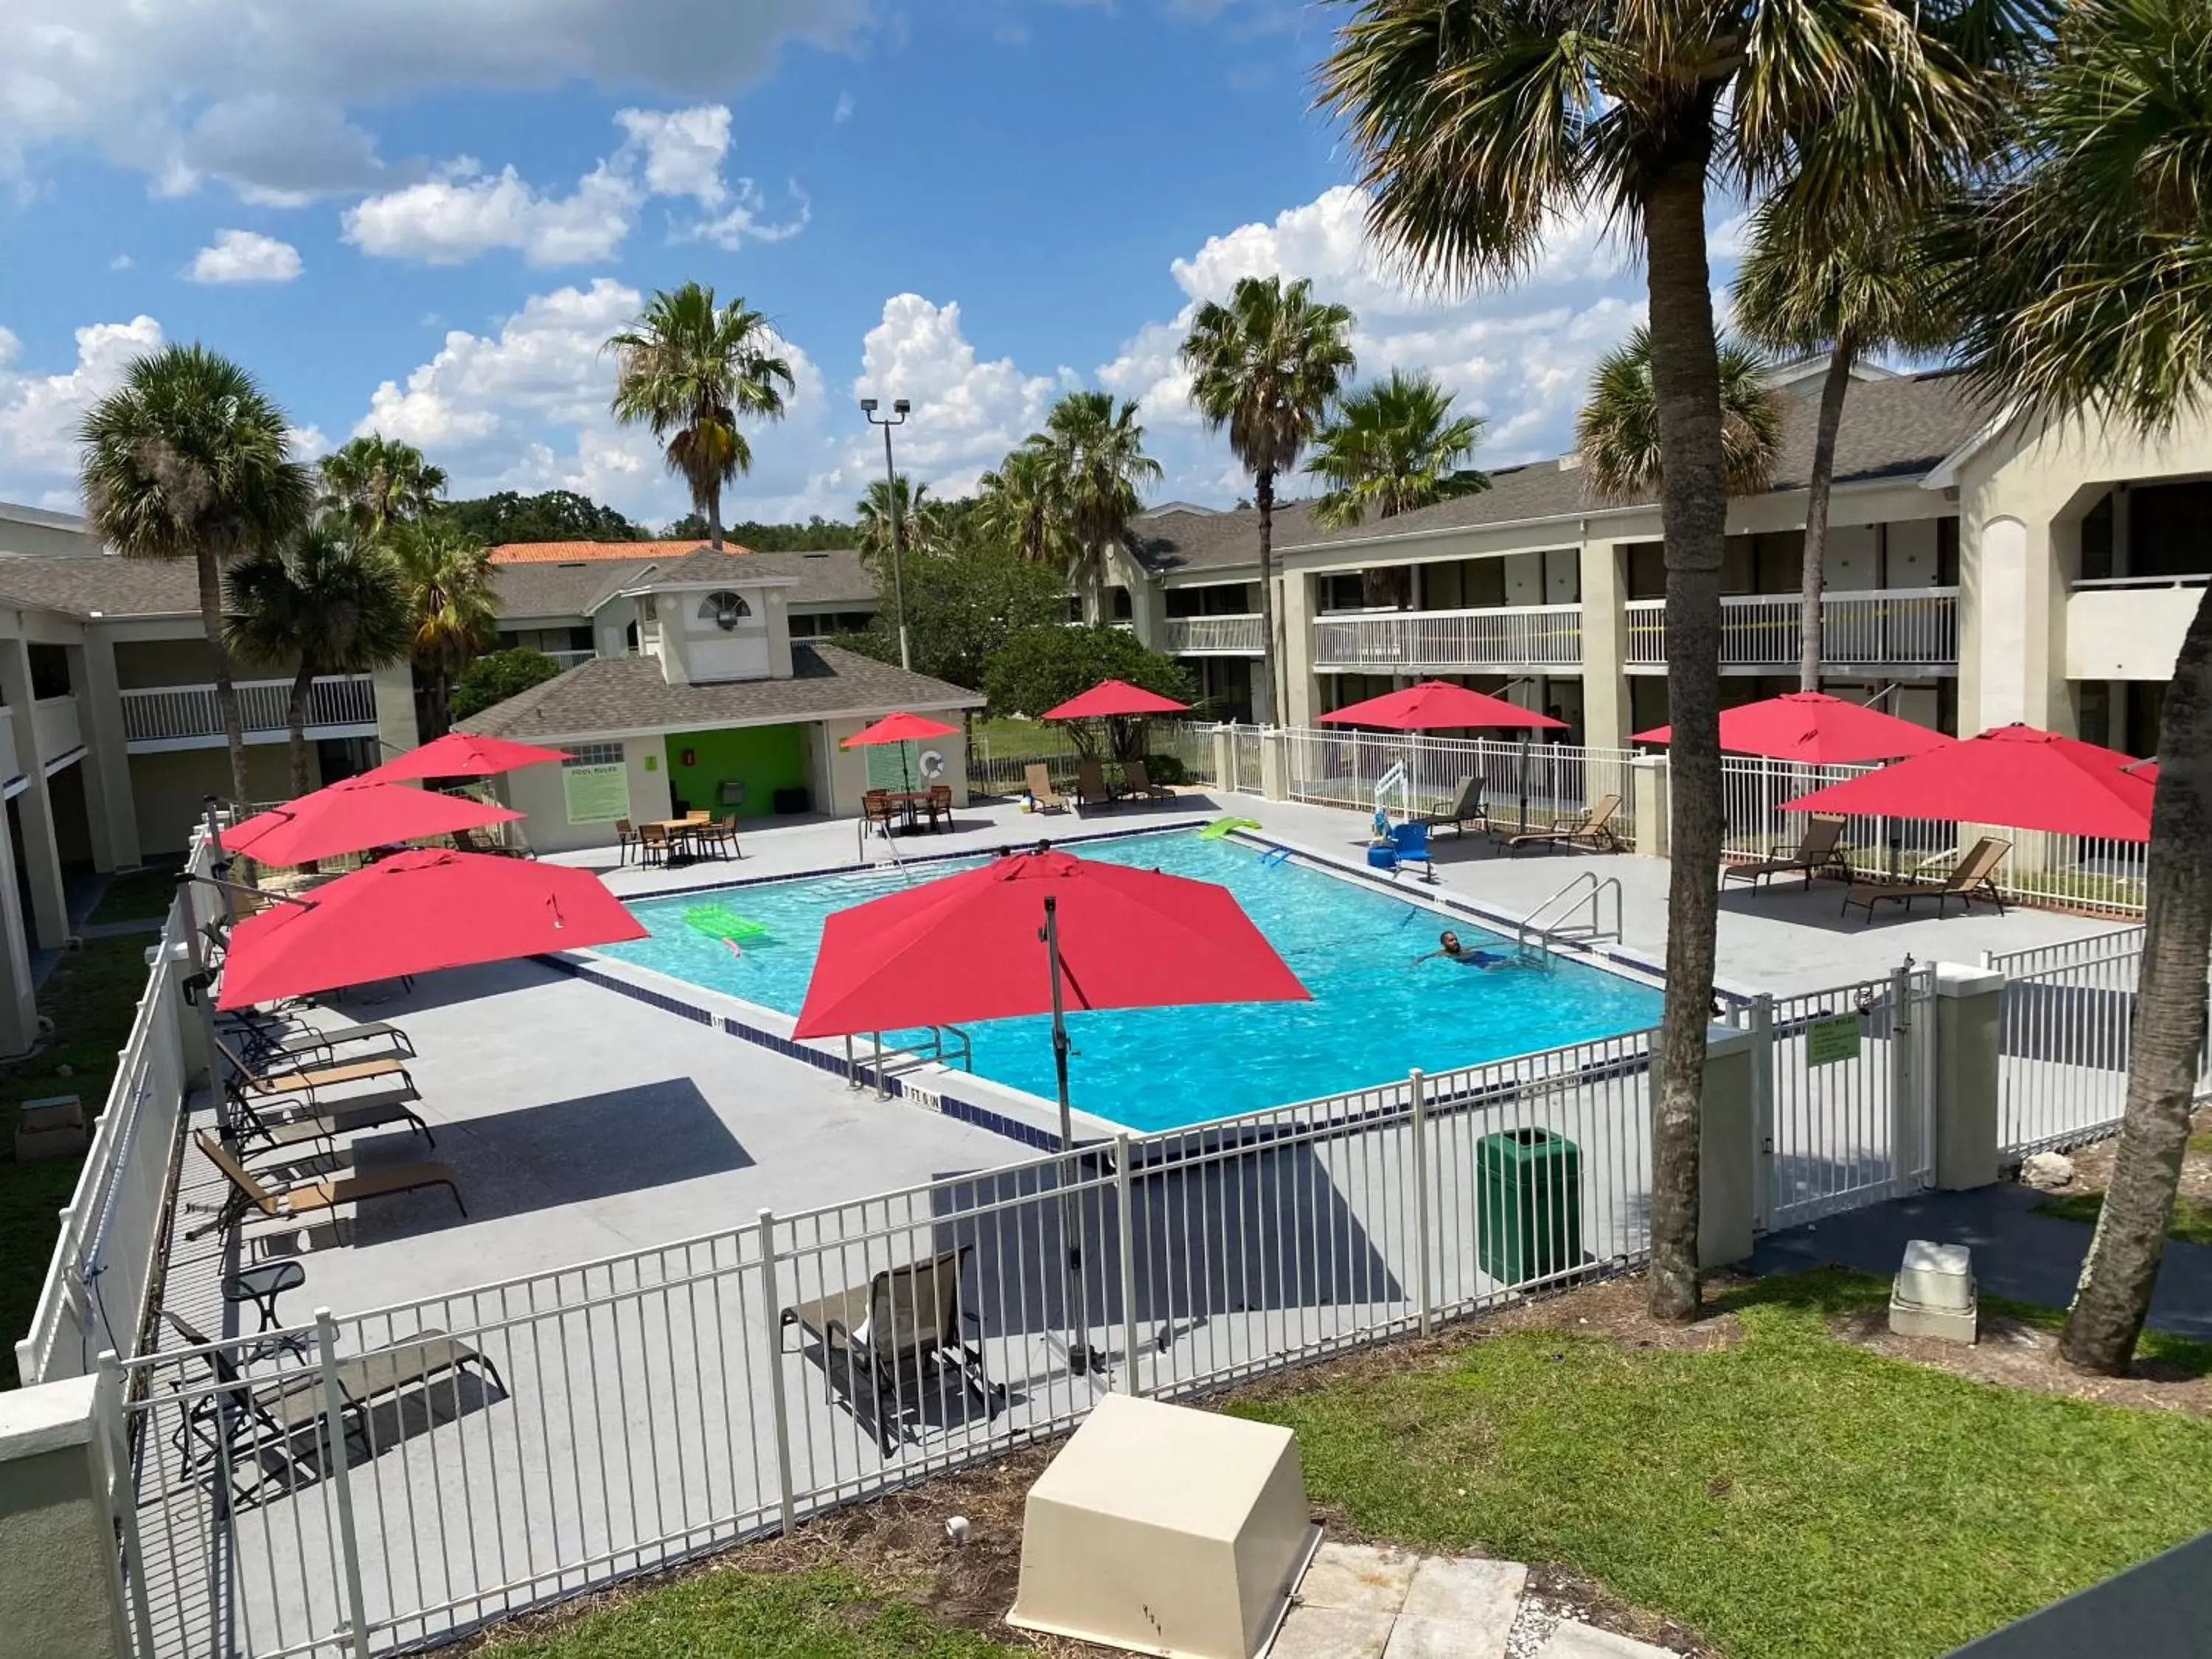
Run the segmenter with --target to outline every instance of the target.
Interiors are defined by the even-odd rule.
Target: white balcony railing
[[[1583,659],[1580,605],[1566,605],[1430,611],[1382,611],[1321,617],[1314,623],[1314,665],[1321,671],[1510,669],[1579,665]]]
[[[1822,662],[1832,666],[1950,668],[1958,663],[1957,587],[1826,592],[1822,607]],[[1729,596],[1723,599],[1722,663],[1724,667],[1789,669],[1798,664],[1802,597],[1793,594]],[[1638,600],[1627,604],[1627,664],[1632,667],[1663,667],[1667,662],[1663,600]]]
[[[77,699],[71,694],[37,700],[33,707],[33,726],[40,763],[49,764],[83,747]]]
[[[554,650],[543,653],[553,659],[564,672],[594,659],[599,653],[591,649],[576,650]]]
[[[1170,655],[1195,656],[1215,655],[1255,656],[1264,655],[1264,637],[1261,617],[1256,614],[1221,614],[1166,618],[1163,647]]]
[[[220,708],[212,684],[125,690],[121,694],[126,741],[135,748],[184,748],[222,744],[224,734]],[[367,675],[320,677],[313,682],[307,725],[309,734],[321,736],[373,734],[377,721],[373,680]],[[289,732],[289,679],[239,683],[236,687],[241,720],[248,741],[282,740]]]
[[[2197,609],[2208,577],[2201,574],[2167,576],[2094,579],[2074,583],[2065,602],[2066,675],[2071,680],[2163,680],[2170,679],[2183,639]]]

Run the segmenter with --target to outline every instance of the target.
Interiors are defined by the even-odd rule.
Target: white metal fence
[[[1827,592],[1821,606],[1822,659],[1832,665],[1942,667],[1958,662],[1957,587]],[[1802,597],[1796,594],[1728,595],[1723,603],[1721,662],[1729,667],[1790,669],[1799,662]],[[1666,662],[1664,600],[1638,600],[1626,604],[1627,664],[1632,667],[1663,666]]]
[[[382,1652],[685,1556],[1067,1427],[1109,1389],[1182,1398],[1493,1304],[1516,1290],[1630,1267],[1648,1255],[1649,1050],[1638,1034],[1389,1085],[1211,1125],[1115,1141],[568,1268],[333,1320],[295,1333],[298,1352],[240,1337],[112,1364],[116,1439],[135,1459],[117,1520],[139,1655],[253,1658]],[[869,1316],[883,1333],[942,1332],[931,1356],[869,1372],[823,1339]]]
[[[1495,669],[1540,669],[1579,665],[1583,659],[1581,605],[1508,606],[1439,611],[1384,611],[1318,617],[1313,624],[1314,665],[1322,672],[1449,671]]]
[[[1171,655],[1196,656],[1215,655],[1257,656],[1264,654],[1263,618],[1258,613],[1209,615],[1165,618],[1161,648]]]
[[[1054,779],[1071,778],[1080,755],[1059,726],[1042,727],[1014,747],[996,747],[981,732],[969,744],[967,758],[969,787],[972,796],[1018,796],[1024,791],[1026,769],[1030,764],[1043,763]],[[1202,784],[1215,783],[1214,727],[1208,722],[1155,720],[1148,722],[1146,737],[1148,754],[1172,756],[1181,763],[1188,781]]]
[[[1461,739],[1359,729],[1285,728],[1271,738],[1284,744],[1286,791],[1294,799],[1364,810],[1371,809],[1376,781],[1395,763],[1406,764],[1416,810],[1433,811],[1454,800],[1462,778],[1477,776],[1483,783],[1483,799],[1494,822],[1518,823],[1524,799],[1529,821],[1547,825],[1554,817],[1581,813],[1609,794],[1620,799],[1609,827],[1624,844],[1634,839],[1634,809],[1631,751],[1488,738]]]
[[[155,948],[156,952],[70,1204],[61,1212],[59,1238],[47,1267],[30,1331],[15,1344],[16,1370],[25,1385],[88,1375],[102,1351],[135,1352],[149,1312],[164,1249],[163,1222],[173,1174],[186,1086],[180,1030],[181,1002],[170,988],[162,965],[185,953],[188,932],[210,913],[199,900],[174,899]],[[208,860],[204,844],[196,840],[188,868],[204,874]]]

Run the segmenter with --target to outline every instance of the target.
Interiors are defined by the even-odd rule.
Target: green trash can
[[[1576,1144],[1544,1128],[1527,1127],[1485,1135],[1477,1145],[1478,1261],[1483,1273],[1509,1286],[1571,1269],[1583,1264],[1580,1230],[1580,1153]]]

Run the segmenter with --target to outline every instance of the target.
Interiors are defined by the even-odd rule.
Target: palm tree
[[[1891,213],[1810,215],[1786,191],[1763,203],[1754,219],[1751,249],[1740,269],[1733,294],[1736,321],[1753,341],[1775,353],[1827,355],[1808,476],[1802,564],[1800,645],[1800,689],[1819,690],[1822,655],[1821,611],[1825,551],[1836,446],[1844,401],[1855,367],[1868,354],[1893,350],[1923,353],[1947,345],[1952,336],[1937,299],[1936,266],[1915,225]]]
[[[1595,493],[1620,501],[1648,500],[1662,489],[1662,441],[1650,329],[1639,326],[1623,343],[1604,356],[1594,368],[1577,429],[1577,451]],[[1767,383],[1767,364],[1753,349],[1723,337],[1717,343],[1727,494],[1735,495],[1759,494],[1769,483],[1781,431],[1784,400]]]
[[[1958,295],[1966,311],[1962,359],[1982,386],[2052,422],[2116,418],[2153,434],[2212,398],[2212,287],[2203,280],[2212,238],[2212,197],[2204,190],[2204,134],[2212,131],[2212,6],[2204,0],[2077,0],[2066,10],[2044,79],[2027,100],[2021,152],[2035,163],[1966,203]],[[2164,702],[2145,881],[2145,928],[2121,1131],[2108,1186],[2058,1351],[2075,1367],[2106,1375],[2126,1370],[2148,1310],[2179,1185],[2199,1055],[2207,1032],[2204,966],[2212,946],[2212,591],[2207,591],[2187,630]]]
[[[1790,0],[1603,7],[1565,0],[1492,0],[1454,6],[1427,0],[1361,0],[1321,71],[1322,100],[1346,120],[1371,199],[1370,223],[1386,246],[1425,277],[1456,285],[1523,272],[1558,216],[1601,210],[1640,241],[1647,281],[1668,584],[1666,634],[1673,734],[1667,997],[1656,1061],[1650,1303],[1655,1316],[1682,1320],[1696,1314],[1700,1096],[1713,969],[1722,827],[1718,732],[1720,585],[1729,478],[1705,222],[1710,187],[1758,195],[1788,182],[1814,212],[1878,200],[1923,201],[1942,188],[1987,125],[1996,100],[1985,68],[2028,54],[2041,32],[2034,7],[1927,7]]]
[[[289,712],[292,795],[304,795],[312,787],[307,733],[314,679],[319,675],[370,673],[407,658],[410,632],[407,596],[392,558],[341,518],[331,514],[309,528],[289,550],[266,546],[230,566],[225,643],[240,659],[275,667],[294,663]]]
[[[229,654],[223,640],[222,569],[233,556],[289,541],[310,514],[314,489],[309,469],[291,459],[286,416],[250,374],[237,364],[196,343],[167,345],[133,362],[118,387],[88,410],[80,427],[82,484],[89,524],[105,543],[126,556],[194,559],[198,568],[199,606],[231,766],[234,798],[241,804],[251,799],[244,740]]]
[[[1486,422],[1477,416],[1451,416],[1454,398],[1427,375],[1394,370],[1388,380],[1343,399],[1334,420],[1316,436],[1316,453],[1304,467],[1328,487],[1314,507],[1316,522],[1332,527],[1356,526],[1370,513],[1381,520],[1489,488],[1489,476],[1466,465],[1483,436]]]
[[[1181,354],[1192,375],[1192,399],[1210,430],[1227,428],[1231,447],[1255,483],[1263,634],[1271,724],[1281,724],[1284,710],[1280,670],[1284,658],[1273,589],[1273,522],[1275,479],[1292,468],[1356,365],[1349,337],[1353,315],[1346,306],[1314,302],[1310,282],[1303,278],[1286,286],[1273,276],[1239,279],[1226,305],[1211,301],[1198,309]]]
[[[1051,447],[1042,434],[1036,434],[1006,456],[997,470],[981,476],[976,499],[975,526],[978,533],[1030,561],[1066,569],[1075,562],[1074,538],[1058,487]]]
[[[915,483],[904,473],[896,475],[895,489],[890,481],[873,481],[854,507],[860,553],[872,569],[880,570],[890,558],[893,547],[892,529],[895,517],[904,553],[923,556],[940,550],[945,540],[942,503],[930,496],[927,483]]]
[[[495,637],[498,610],[488,550],[459,531],[434,519],[399,525],[388,534],[384,544],[395,564],[406,601],[410,654],[422,691],[423,734],[429,738],[442,735],[450,728],[449,704],[453,684],[459,673]]]
[[[1030,440],[1048,454],[1051,489],[1066,526],[1071,560],[1069,578],[1088,593],[1092,617],[1102,622],[1102,593],[1111,550],[1122,544],[1129,520],[1141,507],[1141,488],[1160,478],[1161,465],[1144,453],[1145,429],[1136,421],[1137,404],[1132,400],[1116,405],[1110,393],[1102,391],[1065,393],[1048,411],[1044,431]]]
[[[420,450],[403,441],[373,434],[355,438],[319,461],[320,507],[345,513],[359,533],[373,538],[380,535],[388,524],[420,516],[434,504],[446,488],[447,476],[443,470],[428,464]]]
[[[751,448],[738,422],[748,418],[780,419],[795,381],[787,362],[774,354],[775,338],[763,313],[747,308],[740,297],[718,308],[713,289],[689,282],[673,292],[658,291],[641,315],[605,343],[617,356],[617,380],[611,410],[623,424],[646,424],[662,443],[669,471],[683,477],[708,525],[709,544],[719,551],[725,545],[720,506],[722,489],[751,467]]]

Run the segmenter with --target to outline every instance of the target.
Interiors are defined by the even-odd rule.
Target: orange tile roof
[[[616,542],[582,540],[498,544],[490,550],[490,561],[495,564],[578,562],[581,561],[645,559],[684,555],[706,545],[703,537],[677,540]],[[726,550],[733,555],[747,554],[752,550],[734,543],[726,543]]]

